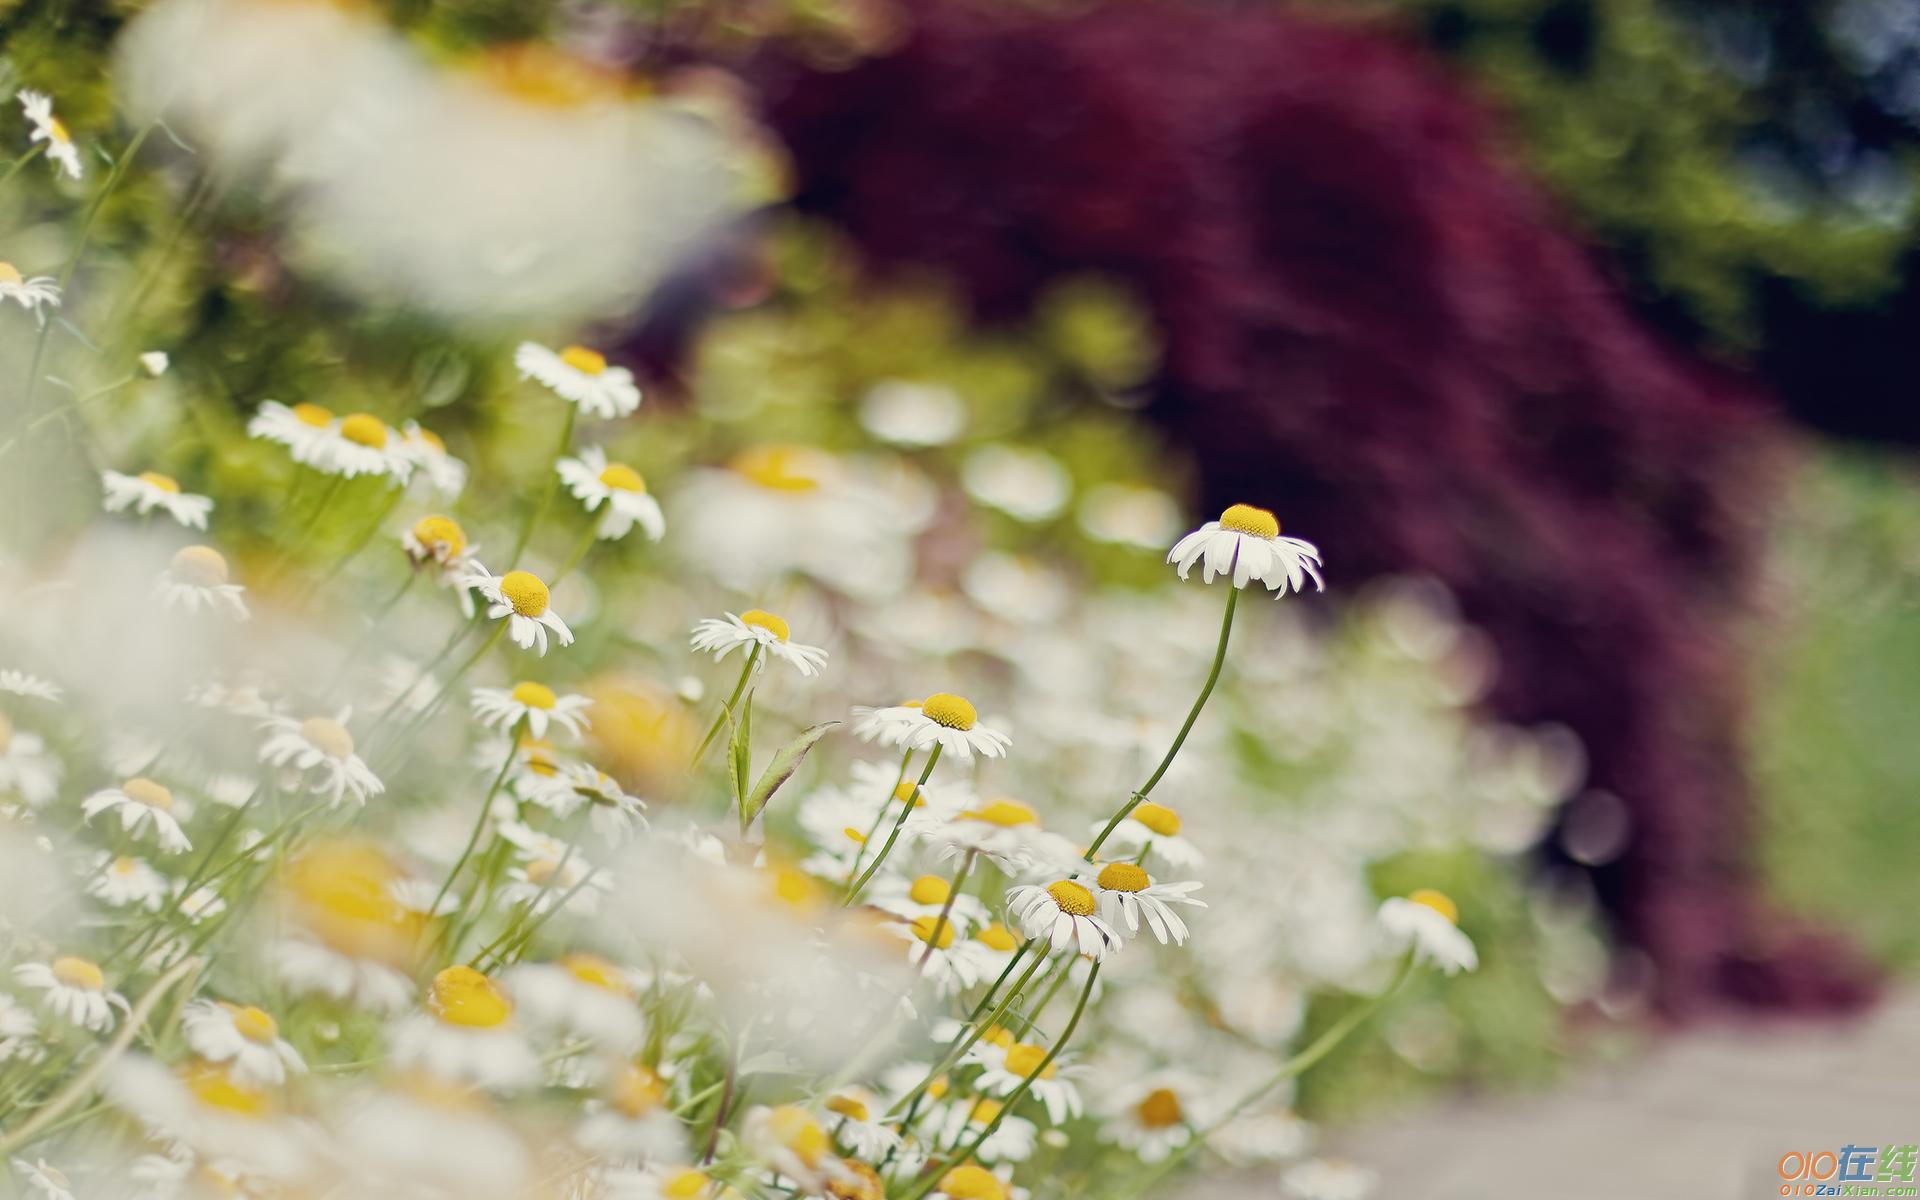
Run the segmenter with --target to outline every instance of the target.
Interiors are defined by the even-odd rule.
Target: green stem
[[[1115,814],[1085,852],[1084,859],[1091,862],[1099,848],[1119,824],[1143,802],[1165,774],[1178,754],[1212,692],[1222,671],[1240,588],[1229,586],[1227,599],[1215,654],[1205,682],[1178,733],[1161,761],[1143,785],[1132,793],[1129,799]]]
[[[533,531],[550,507],[558,487],[557,465],[560,458],[565,457],[570,449],[579,409],[577,404],[568,402],[559,442],[554,454],[548,463],[546,472],[547,484],[539,504],[530,511],[517,536],[513,550],[508,559],[510,565],[517,566],[530,541]]]
[[[438,913],[440,904],[469,860],[478,843],[489,818],[493,801],[508,774],[518,757],[520,735],[526,723],[526,717],[521,717],[508,732],[508,748],[507,753],[479,808],[479,812],[466,844],[427,910],[429,920]],[[444,928],[451,928],[464,918],[466,905],[463,900],[460,913]]]
[[[45,150],[45,143],[36,142],[22,155],[13,161],[4,174],[0,174],[0,187],[4,187],[15,175],[38,157]]]
[[[849,888],[859,872],[865,852],[886,816],[889,804],[894,801],[904,780],[915,751],[909,748],[902,758],[894,783],[876,812],[875,817],[857,847],[843,886]],[[911,808],[914,797],[902,802]]]
[[[903,1103],[907,1105],[906,1123],[910,1124],[914,1112],[928,1088],[975,1044],[987,1029],[993,1028],[1017,999],[1032,976],[1049,960],[1044,950],[1033,961],[1001,1002],[983,1022],[981,1015],[997,990],[1033,943],[1030,938],[1016,952],[993,986],[976,1006],[969,1018],[967,1027],[957,1033],[940,1060],[931,1067],[926,1075],[904,1101],[896,1103],[895,1110]]]
[[[897,841],[908,816],[914,810],[911,803],[902,804],[902,809],[878,855],[874,861],[849,889],[843,901],[843,906],[851,906],[872,877],[884,863]],[[936,742],[927,760],[916,784],[915,795],[927,782],[940,758],[943,747]]]
[[[597,522],[590,523],[585,533],[562,566],[548,582],[550,588],[555,586],[577,568],[597,540]]]
[[[745,661],[741,673],[729,698],[723,705],[693,754],[689,769],[696,767],[741,698],[761,653],[762,647],[756,642]]]

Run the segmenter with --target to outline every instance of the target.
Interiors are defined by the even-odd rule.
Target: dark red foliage
[[[1061,272],[1102,271],[1130,283],[1153,309],[1167,350],[1151,413],[1201,458],[1210,507],[1244,499],[1277,509],[1289,528],[1322,544],[1334,586],[1349,590],[1371,573],[1425,571],[1444,579],[1501,648],[1498,710],[1517,721],[1566,721],[1589,747],[1594,785],[1619,793],[1633,817],[1631,845],[1594,876],[1624,935],[1654,960],[1664,1009],[1685,1014],[1720,999],[1809,1008],[1857,1004],[1872,984],[1844,950],[1774,922],[1755,893],[1738,740],[1737,666],[1725,637],[1746,581],[1744,555],[1772,441],[1771,420],[1747,385],[1685,358],[1642,326],[1537,191],[1504,157],[1496,125],[1453,77],[1390,32],[1262,6],[1126,3],[1049,20],[1000,1],[915,0],[912,32],[895,53],[839,74],[768,65],[761,75],[771,121],[797,159],[801,206],[847,228],[877,269],[934,263],[960,279],[984,320],[1014,319]]]

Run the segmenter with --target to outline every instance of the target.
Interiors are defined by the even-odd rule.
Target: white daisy
[[[79,180],[83,174],[83,167],[77,148],[64,124],[54,115],[51,97],[36,91],[23,89],[18,94],[24,114],[33,126],[30,136],[30,144],[45,142],[47,149],[47,157],[61,167],[71,179]]]
[[[924,749],[937,744],[947,752],[968,760],[976,752],[987,758],[1003,757],[1012,740],[1000,732],[979,724],[976,710],[970,702],[957,695],[938,692],[922,701],[921,712],[927,721],[907,735],[904,745],[916,749]]]
[[[573,496],[582,502],[589,513],[597,511],[604,505],[606,510],[598,525],[597,536],[605,541],[621,538],[638,522],[650,540],[658,541],[665,533],[664,517],[659,504],[649,492],[642,476],[625,463],[609,463],[603,450],[590,446],[577,457],[560,458],[555,469]]]
[[[1404,898],[1394,897],[1383,902],[1378,911],[1378,921],[1395,949],[1412,949],[1417,960],[1431,963],[1449,975],[1478,968],[1477,952],[1471,939],[1457,927],[1458,911],[1452,899],[1437,891],[1422,888]]]
[[[629,415],[640,405],[642,397],[630,371],[623,367],[609,365],[602,354],[573,344],[556,353],[544,346],[526,341],[517,348],[514,361],[523,378],[533,378],[563,398],[578,405],[583,413],[608,419]]]
[[[145,515],[158,506],[182,526],[205,530],[214,502],[206,496],[183,493],[178,482],[169,476],[155,472],[144,472],[134,477],[109,470],[102,472],[105,511],[118,514],[132,506],[139,515]]]
[[[37,1021],[32,1012],[12,996],[0,992],[0,1062],[6,1062],[17,1057],[30,1060],[38,1057],[40,1049],[36,1044]]]
[[[1078,1088],[1067,1079],[1059,1061],[1047,1061],[1048,1049],[1039,1045],[1009,1041],[1004,1044],[983,1038],[969,1049],[963,1061],[981,1066],[983,1071],[974,1084],[978,1090],[994,1096],[1008,1096],[1028,1079],[1033,1079],[1028,1092],[1045,1106],[1051,1123],[1058,1125],[1081,1114],[1082,1106]]]
[[[523,680],[509,689],[477,687],[473,691],[472,710],[484,728],[507,734],[524,719],[529,734],[534,738],[545,738],[550,723],[577,737],[590,725],[585,712],[593,703],[588,697],[576,694],[558,694],[544,684]]]
[[[655,1072],[641,1064],[623,1060],[612,1070],[600,1096],[587,1102],[587,1114],[575,1131],[575,1139],[582,1147],[613,1160],[660,1162],[684,1161],[689,1152],[683,1124],[666,1105],[667,1085]],[[699,1184],[688,1184],[688,1190],[667,1195],[700,1195]]]
[[[268,399],[261,404],[247,426],[248,436],[273,442],[287,448],[295,462],[307,465],[315,465],[337,419],[331,410],[317,404],[300,403],[290,407]]]
[[[201,1058],[213,1063],[230,1063],[229,1070],[235,1081],[256,1086],[276,1085],[284,1082],[289,1072],[305,1072],[306,1064],[296,1049],[279,1035],[279,1026],[272,1016],[260,1008],[199,999],[188,1005],[181,1015],[181,1027],[190,1048]]]
[[[417,1068],[448,1082],[467,1083],[494,1090],[516,1089],[536,1083],[540,1072],[539,1060],[513,1021],[514,1004],[505,991],[483,973],[458,964],[441,970],[429,986],[426,1013],[405,1018],[394,1030],[390,1040],[392,1062],[399,1068]]]
[[[464,488],[469,473],[466,464],[448,453],[444,440],[412,419],[403,423],[399,436],[401,452],[408,456],[436,492],[446,496],[457,496]]]
[[[147,863],[137,857],[104,855],[98,857],[94,871],[85,888],[87,894],[115,907],[135,906],[150,912],[158,911],[171,892],[167,881]]]
[[[985,1163],[1022,1162],[1031,1157],[1037,1144],[1038,1128],[1033,1121],[1011,1114],[1002,1115],[1003,1104],[998,1099],[967,1097],[949,1105],[934,1126],[933,1140],[944,1145],[970,1145],[997,1117],[1001,1123],[974,1151],[975,1157]]]
[[[868,1089],[850,1085],[836,1092],[825,1101],[823,1107],[836,1118],[828,1121],[834,1141],[856,1158],[878,1161],[900,1145],[901,1135],[884,1122],[888,1104]]]
[[[113,1008],[130,1013],[130,1007],[123,996],[107,988],[101,967],[89,960],[65,955],[48,963],[26,962],[13,967],[14,978],[24,985],[44,991],[43,1003],[47,1009],[71,1023],[96,1032],[107,1032],[114,1024]]]
[[[1184,921],[1173,909],[1173,904],[1206,907],[1205,903],[1191,897],[1190,893],[1203,885],[1198,882],[1165,883],[1154,881],[1142,867],[1129,862],[1109,862],[1090,874],[1083,873],[1077,880],[1095,896],[1100,916],[1117,930],[1124,924],[1128,937],[1137,934],[1143,919],[1159,943],[1184,944],[1189,931]]]
[[[5,713],[0,713],[0,797],[16,796],[31,808],[41,808],[57,796],[63,771],[60,761],[47,750],[43,739],[33,732],[17,729]]]
[[[246,620],[249,615],[243,596],[244,588],[230,581],[229,565],[223,555],[207,545],[190,545],[179,550],[157,579],[156,590],[165,605],[194,615],[202,610],[220,610],[236,620]]]
[[[27,277],[10,262],[0,260],[0,304],[10,299],[34,314],[41,325],[45,326],[47,309],[60,307],[61,290],[55,280],[48,276]]]
[[[930,1195],[951,1200],[1026,1200],[1026,1189],[1013,1187],[1008,1180],[975,1163],[965,1163],[948,1169],[942,1176]]]
[[[1169,867],[1183,871],[1194,869],[1204,863],[1204,855],[1190,839],[1182,835],[1182,819],[1173,809],[1149,801],[1140,803],[1112,831],[1103,847],[1115,858],[1137,858],[1143,850]],[[1096,834],[1105,829],[1106,821],[1098,821],[1089,828]]]
[[[628,974],[614,962],[585,952],[573,952],[553,962],[514,966],[501,981],[530,1025],[592,1039],[604,1049],[621,1053],[635,1049],[645,1037],[645,1024]]]
[[[577,850],[570,854],[561,842],[558,854],[523,850],[521,864],[509,869],[506,882],[500,890],[501,903],[508,908],[524,904],[532,916],[541,916],[563,903],[582,915],[591,915],[598,910],[601,895],[611,890],[612,880],[608,872],[599,870],[585,860]]]
[[[691,642],[693,650],[713,653],[716,661],[724,660],[735,648],[750,647],[761,652],[756,660],[756,669],[763,669],[770,658],[777,657],[789,663],[804,676],[810,677],[817,673],[828,657],[825,649],[791,642],[789,625],[783,618],[760,609],[751,609],[739,615],[726,613],[724,619],[710,618],[701,620],[694,627]]]
[[[1099,962],[1122,948],[1122,938],[1109,922],[1098,915],[1098,903],[1090,890],[1080,883],[1063,879],[1044,886],[1031,884],[1015,886],[1007,892],[1008,910],[1028,936],[1047,943],[1053,951],[1072,949]]]
[[[988,920],[987,906],[976,897],[965,893],[954,895],[948,879],[931,874],[910,878],[889,874],[874,880],[865,897],[864,903],[907,920],[937,916],[951,904],[950,915],[961,927],[963,933]]]
[[[741,1142],[748,1153],[774,1171],[799,1183],[803,1192],[821,1193],[829,1181],[842,1177],[846,1170],[831,1152],[831,1140],[817,1120],[797,1104],[775,1107],[756,1107],[748,1112],[742,1126]]]
[[[559,646],[564,647],[575,641],[572,632],[551,606],[550,592],[544,581],[526,570],[511,570],[497,578],[477,563],[463,581],[463,585],[477,591],[491,603],[486,614],[491,620],[508,619],[509,637],[523,649],[536,649],[543,656],[547,651],[548,631],[552,632]]]
[[[294,991],[325,995],[337,1001],[379,1012],[398,1012],[412,1005],[417,989],[411,976],[382,961],[350,954],[307,937],[297,936],[279,940],[271,950],[279,977]]]
[[[137,1118],[161,1143],[184,1144],[201,1162],[206,1184],[213,1190],[252,1194],[256,1189],[234,1185],[252,1176],[287,1181],[311,1176],[316,1166],[310,1159],[311,1134],[285,1117],[275,1093],[235,1078],[228,1066],[195,1060],[171,1070],[142,1055],[127,1055],[109,1067],[104,1091],[111,1101]]]
[[[63,691],[59,685],[30,673],[10,668],[0,669],[0,692],[47,700],[58,704],[63,699]]]
[[[1195,1125],[1206,1123],[1194,1114],[1195,1102],[1204,1092],[1199,1080],[1178,1072],[1161,1072],[1120,1085],[1110,1095],[1106,1120],[1100,1131],[1103,1140],[1114,1142],[1137,1155],[1143,1162],[1158,1163],[1192,1140]]]
[[[898,705],[878,707],[855,706],[850,709],[851,720],[850,731],[858,739],[884,746],[902,746],[930,720],[923,714],[921,701],[909,701]]]
[[[1243,588],[1251,581],[1262,581],[1269,590],[1281,593],[1301,591],[1307,578],[1311,578],[1319,591],[1324,589],[1318,550],[1310,541],[1280,535],[1280,525],[1271,511],[1237,503],[1224,511],[1218,521],[1210,521],[1178,540],[1166,559],[1177,567],[1179,578],[1186,579],[1193,565],[1204,559],[1203,581],[1210,582],[1217,575],[1230,575],[1235,588]]]
[[[349,797],[363,806],[369,797],[383,794],[386,786],[356,752],[355,742],[347,727],[353,710],[343,708],[334,717],[314,716],[303,720],[285,716],[274,716],[260,726],[269,733],[259,751],[259,760],[312,778],[307,791],[330,796],[330,803],[337,807]]]
[[[11,1159],[11,1164],[28,1188],[27,1195],[52,1200],[75,1200],[71,1182],[67,1176],[41,1157],[31,1162],[18,1157]]]
[[[464,615],[471,619],[476,609],[472,594],[464,582],[480,565],[478,557],[479,546],[469,543],[462,527],[448,516],[431,514],[421,518],[400,534],[401,545],[414,569],[428,569],[437,585],[455,589]],[[418,671],[410,670],[407,678],[427,681]]]
[[[179,898],[177,902],[177,912],[186,918],[191,925],[223,913],[227,907],[225,901],[214,889],[204,886],[196,887],[192,892],[183,894],[185,880],[174,883],[172,890]]]
[[[333,420],[313,437],[305,465],[325,473],[350,479],[365,476],[389,478],[396,485],[404,485],[410,478],[415,465],[415,453],[403,438],[378,417],[360,411]]]
[[[527,790],[528,798],[562,817],[568,816],[583,804],[589,805],[589,822],[596,833],[613,845],[623,844],[631,838],[636,828],[646,828],[645,802],[627,793],[611,776],[587,763],[571,763],[560,768],[555,775],[530,781]]]
[[[1072,846],[1061,836],[1044,831],[1035,809],[1014,799],[999,798],[950,816],[939,812],[916,812],[907,819],[906,832],[915,839],[937,850],[937,857],[943,860],[973,851],[1011,874],[1019,874],[1043,865],[1064,864],[1078,857]]]
[[[125,780],[119,787],[102,789],[87,798],[82,805],[84,819],[89,822],[101,813],[118,810],[123,830],[136,836],[150,826],[155,840],[166,853],[180,853],[192,848],[173,812],[175,801],[170,789],[150,779],[136,777]]]
[[[1368,1168],[1339,1160],[1317,1159],[1291,1167],[1281,1177],[1281,1189],[1286,1200],[1365,1200],[1375,1192],[1378,1181],[1377,1173]]]
[[[950,916],[943,921],[936,913],[886,925],[888,931],[908,942],[905,959],[933,981],[939,995],[949,995],[978,983],[985,975],[990,952],[983,945],[964,936],[964,929]]]

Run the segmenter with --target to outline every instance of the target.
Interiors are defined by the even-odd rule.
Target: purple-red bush
[[[1047,19],[992,0],[918,0],[907,39],[891,54],[840,74],[764,65],[768,117],[796,158],[800,206],[848,229],[876,269],[934,264],[959,279],[983,320],[1014,319],[1061,272],[1105,272],[1131,285],[1153,310],[1166,350],[1150,413],[1200,457],[1210,507],[1243,499],[1276,509],[1291,530],[1320,542],[1338,587],[1378,572],[1428,571],[1450,584],[1502,653],[1496,707],[1511,719],[1566,721],[1587,743],[1594,785],[1618,793],[1633,818],[1629,844],[1593,875],[1624,936],[1653,959],[1663,1008],[1685,1014],[1719,998],[1808,1008],[1857,1003],[1872,985],[1845,950],[1775,920],[1755,891],[1738,733],[1740,676],[1727,637],[1747,579],[1745,559],[1775,443],[1766,403],[1747,385],[1669,348],[1636,319],[1581,245],[1556,227],[1552,207],[1507,159],[1494,122],[1458,81],[1390,31],[1265,7],[1137,2]]]

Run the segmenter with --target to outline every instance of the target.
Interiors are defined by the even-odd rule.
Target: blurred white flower
[[[650,540],[658,541],[665,533],[664,517],[657,501],[648,493],[645,481],[635,470],[623,463],[609,463],[600,447],[588,447],[577,458],[563,457],[557,462],[557,472],[573,496],[582,502],[589,513],[597,511],[604,505],[606,510],[597,527],[597,537],[610,540],[621,538],[638,522]]]
[[[17,94],[24,114],[31,124],[30,143],[45,143],[48,158],[59,166],[71,178],[77,180],[83,176],[83,166],[77,149],[67,128],[54,114],[52,99],[43,93],[23,89]]]
[[[624,367],[609,365],[603,354],[581,346],[570,345],[557,352],[535,342],[522,342],[515,352],[514,362],[522,377],[534,379],[590,416],[606,419],[628,416],[639,407],[642,397],[631,371]]]
[[[1436,891],[1423,889],[1403,898],[1389,898],[1381,904],[1378,915],[1381,926],[1396,949],[1411,949],[1418,960],[1433,964],[1449,975],[1464,970],[1477,969],[1478,961],[1474,943],[1457,926],[1457,909],[1451,899]]]
[[[83,817],[89,822],[101,813],[118,812],[122,829],[137,837],[144,829],[151,828],[156,841],[166,853],[180,853],[192,848],[174,813],[174,799],[170,789],[150,779],[136,776],[125,781],[120,786],[103,789],[90,795],[82,805]]]
[[[53,278],[48,276],[26,277],[12,263],[0,260],[0,303],[12,300],[35,315],[40,324],[44,327],[47,309],[59,307],[61,300],[61,290]]]
[[[1066,469],[1053,457],[1041,451],[1001,445],[988,445],[971,452],[962,465],[962,481],[968,493],[978,502],[997,509],[1025,522],[1038,522],[1051,519],[1063,512],[1072,493],[1072,480]]]
[[[1179,527],[1180,512],[1172,497],[1156,488],[1137,485],[1107,484],[1090,489],[1083,498],[1078,511],[1078,521],[1087,535],[1097,540],[1142,549],[1156,550],[1169,542]]]
[[[203,610],[222,612],[234,620],[246,620],[249,615],[242,586],[230,582],[229,568],[225,557],[211,547],[204,545],[190,545],[179,550],[157,580],[156,589],[164,605],[193,615]]]
[[[150,471],[133,476],[108,470],[101,472],[105,494],[104,505],[106,512],[119,513],[131,507],[141,516],[158,507],[183,526],[204,531],[214,503],[209,497],[182,492],[179,483],[170,476]]]
[[[945,386],[901,380],[884,380],[872,386],[859,404],[859,418],[864,428],[879,440],[904,447],[927,447],[947,444],[959,436],[966,428],[967,412],[965,402],[953,391]]]

